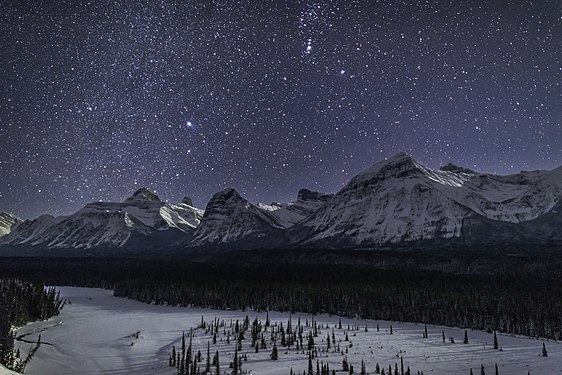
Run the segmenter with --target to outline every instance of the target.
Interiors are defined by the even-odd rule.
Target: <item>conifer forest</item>
[[[14,340],[19,339],[26,340],[15,335],[14,328],[36,320],[44,320],[58,314],[63,305],[54,287],[46,289],[42,283],[24,281],[16,279],[8,279],[0,278],[0,364],[10,369],[23,372],[25,367],[41,344],[40,339],[35,342],[35,346],[31,349],[29,353],[21,353],[14,348]]]

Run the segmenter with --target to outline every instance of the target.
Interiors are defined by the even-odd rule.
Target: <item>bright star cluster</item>
[[[522,169],[550,169],[562,164],[562,9],[559,1],[479,0],[278,1],[228,0],[66,0],[54,1],[6,0],[0,7],[0,210],[31,218],[43,213],[62,214],[72,212],[91,200],[120,201],[144,185],[169,201],[179,201],[186,195],[192,196],[196,206],[203,207],[213,193],[231,185],[252,202],[292,201],[300,187],[335,193],[351,176],[374,162],[403,150],[431,168],[450,162],[485,172],[514,173]]]

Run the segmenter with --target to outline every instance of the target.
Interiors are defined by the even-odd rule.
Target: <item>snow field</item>
[[[463,344],[464,329],[428,325],[428,338],[423,338],[424,324],[358,320],[341,318],[342,328],[338,329],[339,317],[269,312],[271,326],[264,334],[267,348],[256,353],[251,344],[250,329],[245,332],[239,356],[247,355],[247,361],[242,360],[242,372],[254,374],[289,374],[291,368],[295,374],[308,369],[307,334],[313,329],[312,320],[318,325],[318,335],[314,340],[318,360],[342,375],[342,362],[345,356],[356,374],[360,372],[362,359],[368,373],[373,374],[377,363],[388,372],[388,365],[400,367],[400,357],[404,358],[404,368],[411,367],[412,373],[468,375],[471,368],[478,375],[481,363],[485,366],[487,374],[494,374],[494,364],[498,364],[499,374],[546,375],[562,374],[562,343],[544,340],[549,357],[541,357],[543,340],[521,337],[497,335],[502,350],[493,350],[493,334],[468,330],[469,344]],[[207,347],[209,341],[211,358],[217,350],[222,373],[231,373],[228,364],[233,360],[237,340],[233,333],[236,321],[241,325],[247,315],[251,325],[255,317],[265,325],[266,312],[230,311],[150,305],[113,296],[111,291],[99,289],[60,287],[61,297],[70,301],[58,316],[47,321],[32,323],[18,330],[17,336],[26,335],[25,340],[34,341],[41,333],[43,343],[26,370],[27,374],[47,375],[52,374],[176,374],[177,370],[167,364],[173,346],[180,349],[182,332],[189,338],[189,331],[193,330],[193,352],[201,351],[202,357],[199,367],[203,371],[205,367]],[[289,317],[295,330],[300,316],[302,326],[304,350],[282,347],[278,338],[278,360],[271,360],[271,328],[282,324],[286,331]],[[200,328],[202,316],[207,328],[215,321],[220,321],[216,344],[212,344],[212,332]],[[332,336],[332,328],[340,350],[327,349],[326,335]],[[33,344],[18,341],[16,345],[25,354]],[[312,366],[316,372],[316,357]],[[446,337],[446,343],[442,339],[442,331]],[[344,340],[346,332],[350,341]],[[453,336],[455,343],[448,342]]]

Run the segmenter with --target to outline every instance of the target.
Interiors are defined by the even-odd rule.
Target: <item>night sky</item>
[[[0,209],[29,219],[43,213],[67,214],[92,201],[121,201],[143,185],[170,201],[179,201],[186,195],[192,196],[197,207],[204,207],[212,194],[231,185],[252,202],[291,201],[300,187],[334,193],[358,171],[401,150],[433,169],[450,162],[488,173],[514,173],[524,169],[550,169],[562,165],[562,6],[559,0],[343,1],[302,1],[65,0],[55,1],[3,0],[0,9]]]

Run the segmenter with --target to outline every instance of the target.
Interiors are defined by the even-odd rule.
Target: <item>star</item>
[[[214,192],[234,186],[253,202],[292,201],[301,187],[312,188],[327,193],[339,191],[350,177],[387,156],[403,151],[433,169],[449,162],[483,172],[503,174],[516,170],[552,169],[562,164],[562,88],[560,8],[556,1],[479,6],[466,2],[345,2],[318,1],[306,2],[221,2],[221,6],[171,0],[153,2],[126,0],[115,2],[76,3],[70,8],[59,2],[38,2],[31,8],[24,2],[8,1],[3,8],[5,41],[0,51],[3,100],[0,107],[0,211],[10,211],[26,219],[45,214],[68,214],[93,201],[119,201],[142,185],[156,188],[165,200],[180,202],[187,194],[202,208]]]

